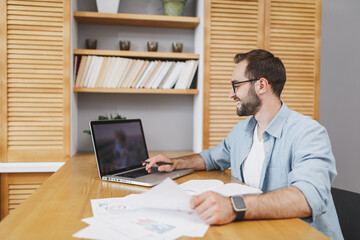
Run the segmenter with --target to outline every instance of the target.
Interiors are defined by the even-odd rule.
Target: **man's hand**
[[[190,203],[190,207],[196,211],[199,216],[209,224],[214,225],[220,225],[229,223],[235,220],[236,214],[233,209],[232,204],[230,198],[226,197],[214,192],[209,191],[193,197]]]
[[[151,167],[158,162],[169,162],[174,163],[173,165],[162,165],[158,166],[158,171],[163,171],[170,172],[174,170],[175,169],[175,163],[172,161],[167,157],[164,155],[160,154],[160,155],[155,156],[146,160],[148,163],[144,163],[141,165],[145,166],[146,164],[146,172],[147,170],[149,174],[151,171]]]

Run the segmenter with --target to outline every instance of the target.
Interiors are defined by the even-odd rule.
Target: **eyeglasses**
[[[243,83],[257,81],[261,79],[250,79],[248,80],[242,81],[232,80],[231,82],[234,93],[236,92],[237,86],[238,85]]]

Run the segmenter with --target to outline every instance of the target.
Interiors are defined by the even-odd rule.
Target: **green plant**
[[[184,14],[184,10],[186,2],[186,0],[161,0],[163,5],[164,14],[166,15],[173,16],[183,16]]]
[[[121,114],[115,113],[117,114],[113,117],[111,113],[110,116],[106,115],[99,115],[97,120],[125,120],[126,118],[126,117],[119,115]],[[91,135],[91,131],[89,130],[83,130],[83,133],[87,133],[87,134]]]

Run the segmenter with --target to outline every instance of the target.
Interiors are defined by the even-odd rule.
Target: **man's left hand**
[[[199,214],[201,218],[209,224],[214,225],[220,225],[229,223],[235,220],[236,214],[233,209],[232,204],[230,198],[221,195],[215,192],[209,191],[195,196],[191,199],[190,206],[193,209]]]

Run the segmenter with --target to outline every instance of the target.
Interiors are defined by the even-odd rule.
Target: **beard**
[[[241,104],[240,108],[237,109],[237,115],[240,116],[246,116],[255,115],[258,111],[261,106],[261,102],[259,97],[258,96],[255,91],[254,85],[252,85],[249,89],[247,96],[241,100]]]

